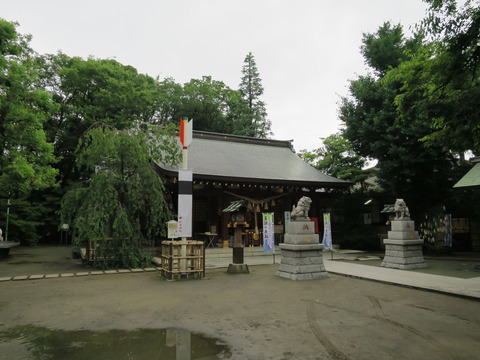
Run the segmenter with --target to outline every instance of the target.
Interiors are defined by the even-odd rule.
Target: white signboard
[[[191,170],[179,170],[179,182],[178,186],[179,191],[178,198],[178,237],[192,237],[192,181],[193,175]]]
[[[178,237],[178,222],[174,220],[172,220],[167,222],[167,226],[168,238],[173,239]]]

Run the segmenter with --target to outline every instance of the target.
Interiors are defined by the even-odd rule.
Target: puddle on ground
[[[187,360],[202,359],[229,359],[232,355],[227,345],[214,338],[208,337],[182,329],[140,329],[131,331],[121,330],[98,331],[80,330],[76,331],[54,330],[42,327],[29,325],[11,328],[0,333],[0,353],[7,359],[47,359],[78,360],[113,359],[119,360],[126,359],[130,360],[137,359]]]

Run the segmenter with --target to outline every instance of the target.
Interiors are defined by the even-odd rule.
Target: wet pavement
[[[206,259],[206,277],[198,280],[166,281],[160,278],[157,270],[139,269],[126,269],[112,273],[87,267],[77,259],[72,259],[69,247],[20,248],[5,262],[0,262],[0,277],[8,279],[0,282],[0,359],[77,359],[100,353],[103,358],[152,359],[174,354],[170,347],[190,341],[191,358],[239,360],[308,360],[331,359],[351,360],[394,359],[470,360],[478,357],[478,343],[480,339],[480,304],[476,291],[479,277],[462,277],[408,270],[385,269],[378,266],[378,254],[348,251],[323,254],[329,277],[323,280],[293,281],[276,276],[282,254],[267,255],[258,248],[245,249],[245,261],[250,267],[250,274],[227,274],[226,269],[232,258],[232,249],[208,249]],[[476,264],[477,259],[456,258],[452,263]],[[206,352],[212,344],[221,345],[216,356]],[[427,259],[432,271],[440,271],[435,261]],[[452,267],[451,274],[464,273],[465,269]],[[207,341],[207,345],[197,345],[197,337]],[[44,275],[41,279],[32,278],[33,274]],[[19,271],[27,275],[7,275]],[[189,359],[183,352],[180,359]],[[169,329],[177,333],[167,335]]]

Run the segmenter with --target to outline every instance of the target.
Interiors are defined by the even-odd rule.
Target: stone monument
[[[414,230],[414,222],[410,218],[408,207],[403,199],[397,199],[394,206],[395,218],[391,222],[391,231],[388,232],[388,238],[384,240],[385,248],[385,256],[381,265],[383,267],[407,270],[409,269],[424,268],[428,267],[423,257],[422,245],[424,241],[418,237],[418,232]]]
[[[281,263],[276,275],[293,280],[302,280],[323,279],[329,277],[325,269],[323,262],[323,254],[322,256],[323,245],[319,243],[319,235],[315,233],[315,224],[308,216],[308,212],[310,208],[311,199],[307,197],[302,197],[298,202],[297,206],[293,206],[291,214],[291,220],[288,224],[288,232],[284,237],[284,243],[279,245],[281,249],[282,255]]]

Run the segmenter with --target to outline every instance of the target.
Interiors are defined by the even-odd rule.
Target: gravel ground
[[[456,297],[330,274],[329,279],[313,281],[292,281],[275,276],[278,265],[250,266],[250,274],[228,275],[224,269],[208,269],[206,278],[198,280],[167,281],[160,279],[157,272],[152,272],[1,282],[0,287],[0,359],[34,359],[35,348],[28,341],[8,340],[1,335],[18,326],[32,325],[53,330],[89,330],[93,331],[180,328],[218,339],[229,346],[230,352],[223,355],[231,359],[287,359],[478,359],[478,344],[480,340],[480,302]],[[8,265],[4,263],[0,267],[0,277]],[[30,271],[41,264],[31,265]]]

